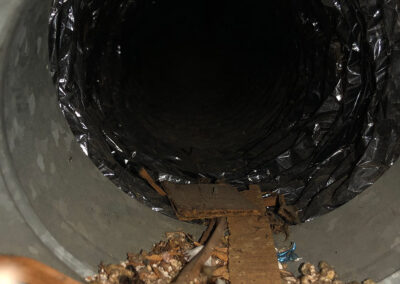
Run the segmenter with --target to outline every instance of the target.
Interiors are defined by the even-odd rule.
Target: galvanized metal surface
[[[201,226],[183,223],[153,211],[115,188],[113,184],[99,172],[89,159],[85,156],[75,141],[58,107],[47,64],[47,22],[49,3],[45,1],[30,2],[26,0],[20,10],[17,1],[0,0],[0,9],[3,26],[0,26],[2,42],[0,52],[0,88],[1,92],[0,147],[0,211],[6,211],[0,214],[0,252],[28,256],[38,259],[72,276],[85,276],[97,270],[96,266],[100,261],[117,262],[125,258],[128,251],[137,251],[143,248],[149,248],[169,231],[184,230],[198,236],[202,230]]]

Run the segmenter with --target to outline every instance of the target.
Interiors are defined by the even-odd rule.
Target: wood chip
[[[150,261],[158,262],[162,260],[163,260],[163,256],[159,255],[149,255],[144,257],[146,258],[146,259]]]

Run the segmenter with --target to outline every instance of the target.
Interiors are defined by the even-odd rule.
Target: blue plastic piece
[[[289,249],[282,252],[277,253],[278,262],[283,263],[294,261],[299,258],[298,257],[296,253],[295,254],[296,246],[295,242],[292,242],[291,246]]]

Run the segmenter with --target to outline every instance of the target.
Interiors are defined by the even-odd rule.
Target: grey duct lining
[[[59,243],[47,229],[33,209],[25,193],[22,189],[12,163],[5,133],[6,133],[2,119],[0,119],[0,127],[2,135],[0,135],[0,161],[1,159],[0,175],[3,179],[6,187],[9,193],[18,209],[19,212],[34,233],[47,248],[61,261],[77,274],[83,277],[89,276],[94,274],[93,269],[88,265],[80,261],[76,258]],[[10,1],[9,5],[13,5],[9,9],[8,15],[3,15],[1,18],[0,27],[2,31],[0,39],[0,47],[5,46],[5,50],[7,50],[7,38],[11,38],[16,21],[17,22],[18,18],[12,15],[18,15],[24,6],[21,5],[22,1],[15,1]],[[0,62],[3,62],[6,54],[0,54]],[[0,74],[3,74],[2,65],[0,65]],[[8,5],[3,3],[2,3],[2,5]],[[0,103],[0,109],[2,106]]]
[[[95,271],[99,262],[113,263],[125,258],[127,251],[136,251],[149,248],[163,236],[165,232],[182,230],[191,233],[197,238],[204,227],[180,222],[168,217],[160,215],[117,190],[110,181],[101,174],[88,158],[83,155],[59,110],[49,72],[46,68],[48,51],[45,42],[47,34],[48,3],[43,1],[20,1],[29,4],[20,9],[14,3],[0,11],[7,12],[7,18],[1,17],[7,25],[1,28],[2,37],[7,34],[2,40],[7,43],[7,48],[0,49],[8,52],[1,56],[0,92],[2,101],[1,110],[1,145],[2,159],[0,163],[1,178],[4,177],[4,185],[0,180],[0,218],[1,230],[7,233],[0,234],[0,253],[21,255],[35,258],[69,275],[79,278],[76,273],[82,272],[81,277]],[[75,272],[67,267],[64,260],[69,261],[70,268],[80,270]],[[20,202],[22,192],[26,198]],[[6,3],[1,0],[0,8]],[[4,157],[8,157],[8,162],[3,161]],[[59,261],[57,255],[63,258],[69,256]],[[71,254],[78,263],[70,258]],[[40,239],[47,241],[43,245]],[[48,243],[49,235],[52,243]]]

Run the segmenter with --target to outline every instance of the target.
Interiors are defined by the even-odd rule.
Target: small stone
[[[331,266],[327,263],[325,261],[321,261],[319,264],[319,266],[320,270],[327,269],[331,269]]]
[[[315,266],[309,263],[304,263],[301,267],[300,269],[302,274],[305,276],[308,275],[314,275],[316,274],[316,270]]]
[[[323,268],[320,273],[323,277],[332,281],[335,278],[336,274],[334,270],[330,268]]]
[[[313,283],[312,279],[310,275],[303,275],[300,279],[300,283],[303,284],[313,284]]]

